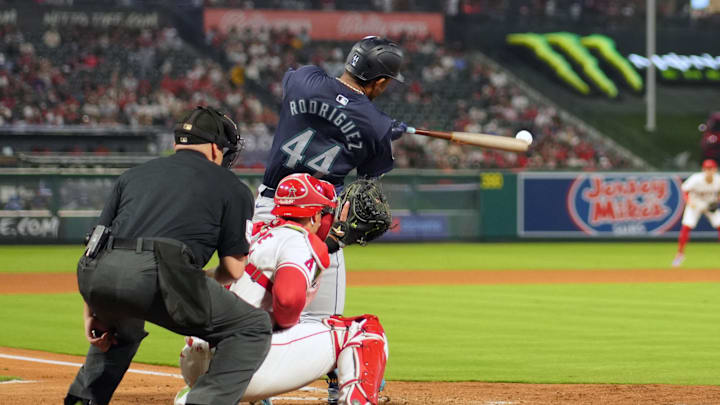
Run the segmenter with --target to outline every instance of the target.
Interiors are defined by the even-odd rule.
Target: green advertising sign
[[[651,63],[659,70],[661,78],[670,81],[683,80],[687,82],[700,81],[720,83],[720,56],[713,57],[707,53],[700,55],[678,55],[674,53],[670,53],[662,55],[654,55],[649,59],[644,56],[632,53],[628,57],[629,62],[637,69],[646,69]]]
[[[602,69],[597,57],[615,70],[629,88],[635,91],[641,91],[643,87],[643,81],[637,72],[616,49],[613,40],[603,35],[594,35],[583,37],[576,34],[564,32],[546,34],[528,33],[509,34],[506,39],[509,45],[527,48],[541,61],[545,63],[555,72],[556,76],[580,93],[586,95],[590,94],[593,88],[610,98],[615,98],[618,94],[618,88]],[[581,69],[581,74],[577,73],[567,60]]]
[[[650,59],[637,54],[631,54],[626,57],[618,52],[612,39],[604,35],[597,34],[586,36],[565,32],[543,34],[533,33],[516,33],[507,35],[506,40],[507,44],[529,50],[537,60],[549,67],[556,77],[581,94],[588,95],[596,91],[611,99],[617,97],[619,90],[614,80],[621,80],[625,87],[639,93],[643,90],[643,80],[638,71],[646,69],[651,63],[659,70],[661,79],[667,81],[698,82],[720,82],[720,56],[714,57],[706,53],[701,55],[678,55],[674,53],[655,55]],[[613,70],[607,73],[604,68]]]

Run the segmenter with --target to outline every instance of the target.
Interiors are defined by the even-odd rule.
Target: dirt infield
[[[720,269],[704,270],[601,270],[523,271],[519,270],[505,271],[356,271],[348,272],[348,286],[417,285],[506,284],[543,284],[566,283],[631,283],[654,282],[720,282]],[[0,274],[0,294],[24,293],[29,294],[77,292],[77,287],[75,273],[36,273],[14,274]]]
[[[382,403],[391,405],[410,404],[476,404],[480,405],[635,404],[701,405],[720,404],[720,386],[631,385],[593,384],[523,384],[464,382],[458,383],[389,381],[382,395]],[[676,282],[720,282],[720,270],[637,270],[631,271],[599,270],[595,271],[483,271],[471,272],[348,272],[348,284],[352,286],[448,284],[522,284]],[[18,377],[20,381],[0,382],[0,403],[4,405],[39,404],[58,404],[82,361],[82,357],[0,347],[0,376]],[[175,393],[184,386],[177,368],[152,366],[134,363],[115,394],[112,404],[171,404]],[[0,294],[27,293],[57,293],[78,291],[74,274],[0,274]],[[320,381],[305,390],[292,392],[274,399],[276,405],[322,404],[326,394],[324,382]],[[139,372],[152,372],[161,374],[143,374]]]
[[[570,385],[548,384],[539,384],[410,382],[389,381],[382,394],[382,403],[388,405],[427,404],[523,405],[528,404],[544,405],[613,404],[654,405],[661,404],[706,405],[720,403],[720,386],[708,386],[574,384]],[[0,401],[3,405],[50,404],[60,403],[79,365],[83,361],[82,357],[0,347],[0,374],[17,377],[23,380],[0,383]],[[132,364],[131,370],[158,372],[166,375],[151,375],[129,372],[123,380],[111,402],[115,405],[158,404],[170,405],[176,392],[184,386],[177,368]],[[292,392],[273,399],[275,405],[321,405],[326,394],[324,382],[319,381],[306,390]],[[62,362],[67,364],[52,364],[36,362],[38,360]],[[23,359],[7,358],[20,355]]]

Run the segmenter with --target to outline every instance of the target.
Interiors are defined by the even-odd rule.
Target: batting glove
[[[398,139],[407,131],[408,125],[405,123],[401,121],[397,120],[393,120],[390,128],[391,134],[391,138],[393,141]]]

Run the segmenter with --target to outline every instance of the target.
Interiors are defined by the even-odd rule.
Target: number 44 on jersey
[[[287,160],[284,165],[289,168],[295,168],[298,163],[302,164],[311,169],[326,174],[330,173],[330,169],[341,149],[340,145],[335,145],[325,150],[310,157],[306,157],[305,153],[316,132],[313,128],[308,128],[294,136],[287,141],[281,146],[281,150],[288,156]]]

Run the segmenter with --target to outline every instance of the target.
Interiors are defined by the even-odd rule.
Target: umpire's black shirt
[[[171,238],[185,243],[192,251],[197,265],[204,266],[217,248],[219,257],[234,255],[247,255],[250,246],[246,238],[246,228],[253,215],[253,194],[231,171],[210,161],[200,152],[189,150],[179,150],[174,155],[156,159],[126,171],[119,177],[99,219],[99,224],[110,226],[115,237],[132,239],[142,237],[158,237]]]

